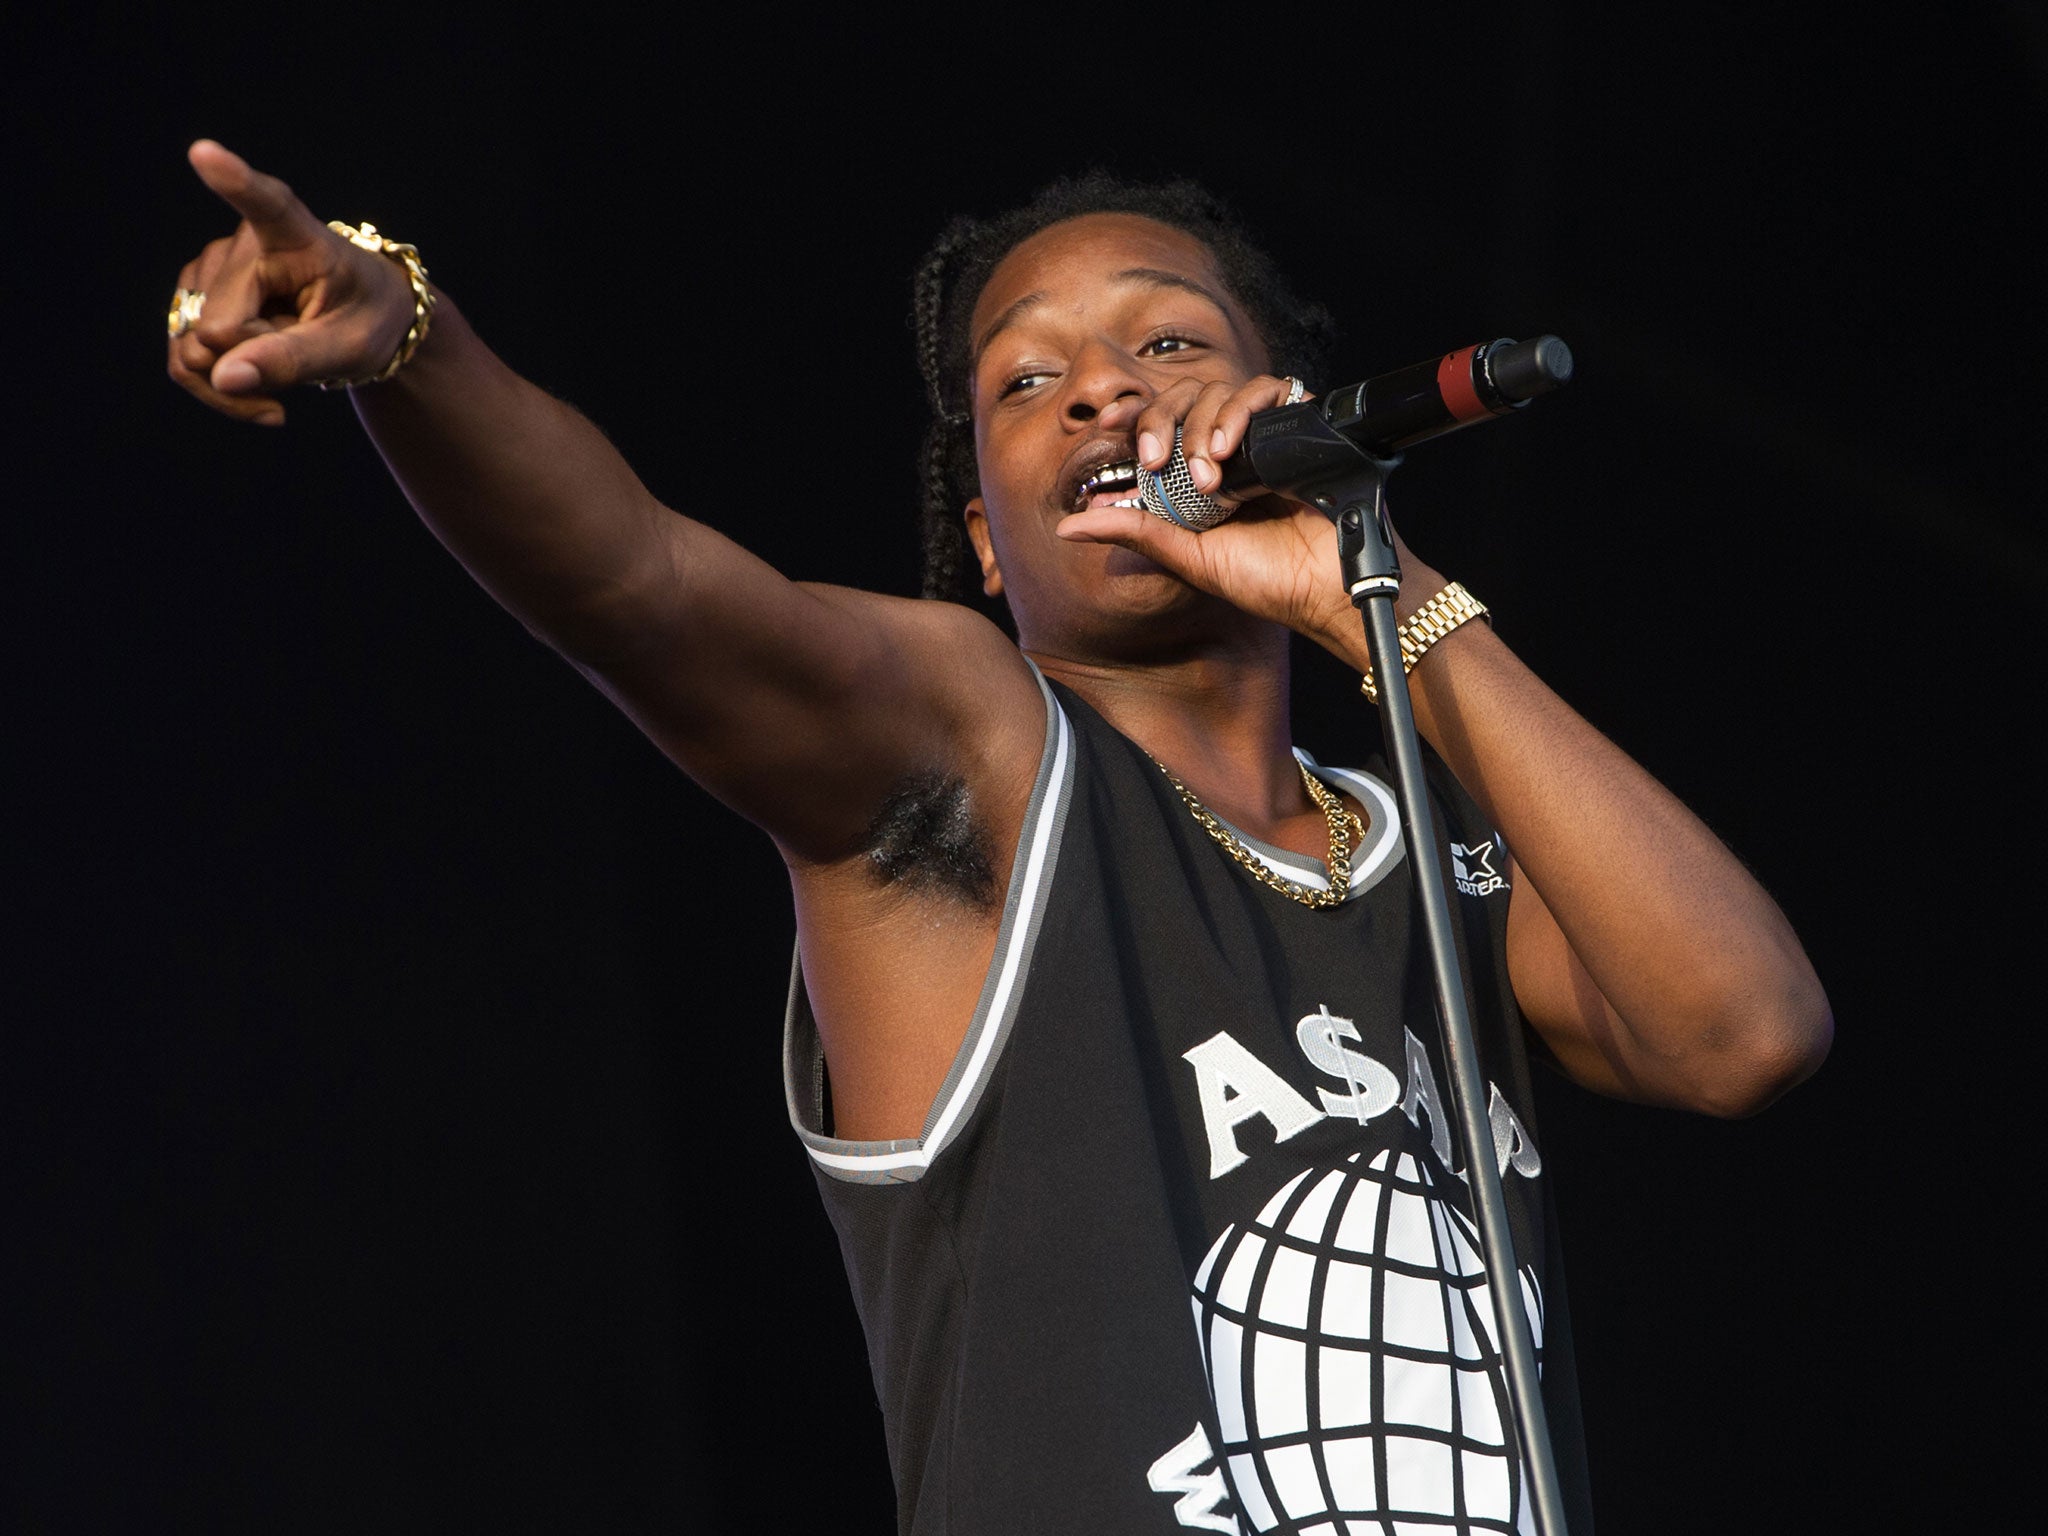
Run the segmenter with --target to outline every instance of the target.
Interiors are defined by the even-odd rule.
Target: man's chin
[[[1163,566],[1137,552],[1113,547],[1102,568],[1103,594],[1111,609],[1125,620],[1151,624],[1167,620],[1193,619],[1212,610],[1229,611],[1227,604],[1193,586]]]
[[[1153,576],[1177,581],[1165,568],[1138,552],[1119,546],[1110,546],[1103,568],[1106,576],[1118,579]]]

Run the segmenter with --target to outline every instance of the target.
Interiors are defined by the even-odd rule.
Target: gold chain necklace
[[[1354,834],[1362,843],[1365,828],[1357,814],[1343,805],[1341,798],[1314,776],[1304,764],[1297,763],[1309,796],[1324,815],[1331,835],[1327,862],[1330,888],[1321,891],[1279,875],[1210,812],[1189,788],[1156,758],[1151,759],[1199,823],[1220,846],[1258,882],[1310,908],[1323,909],[1339,906],[1347,897],[1350,878],[1350,845]]]

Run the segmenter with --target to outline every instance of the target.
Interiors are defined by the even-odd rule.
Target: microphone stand
[[[1461,1146],[1474,1202],[1496,1324],[1502,1345],[1509,1394],[1540,1536],[1566,1536],[1566,1523],[1529,1325],[1496,1159],[1474,1035],[1453,932],[1451,912],[1393,608],[1401,577],[1386,506],[1386,480],[1401,458],[1379,459],[1361,453],[1344,472],[1315,486],[1307,498],[1336,521],[1345,589],[1361,616],[1378,691],[1383,732],[1394,772],[1398,807],[1429,950]]]

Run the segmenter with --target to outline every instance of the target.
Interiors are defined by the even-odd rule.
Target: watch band
[[[1471,619],[1485,617],[1491,623],[1489,610],[1460,583],[1453,580],[1426,602],[1398,629],[1404,675],[1411,673],[1424,654],[1446,636]],[[1369,667],[1361,678],[1361,690],[1370,702],[1378,704],[1378,688]]]

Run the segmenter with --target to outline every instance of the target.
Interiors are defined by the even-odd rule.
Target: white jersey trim
[[[823,1134],[824,1062],[802,980],[800,951],[794,963],[784,1034],[785,1089],[791,1123],[816,1165],[831,1176],[855,1182],[892,1183],[915,1181],[960,1133],[980,1100],[1016,1016],[1054,876],[1074,775],[1073,728],[1041,674],[1033,668],[1047,705],[1047,732],[1040,765],[1015,854],[995,951],[977,1008],[918,1138],[872,1142],[842,1140]]]
[[[1351,794],[1368,811],[1367,835],[1351,861],[1352,874],[1346,900],[1354,899],[1377,885],[1406,855],[1393,794],[1389,786],[1375,776],[1356,770],[1324,767],[1297,746],[1293,755],[1321,780]],[[1328,868],[1322,861],[1311,859],[1251,836],[1226,822],[1223,823],[1264,866],[1285,878],[1313,890],[1329,890]]]

